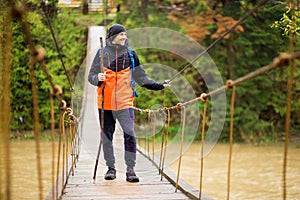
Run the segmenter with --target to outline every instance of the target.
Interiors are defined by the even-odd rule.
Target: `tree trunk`
[[[147,10],[148,0],[142,0],[141,3],[141,10],[144,22],[148,22],[148,17]]]

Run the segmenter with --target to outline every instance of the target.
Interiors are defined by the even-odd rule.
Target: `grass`
[[[35,139],[34,132],[33,130],[29,131],[21,131],[23,132],[16,131],[12,131],[10,135],[10,139],[13,140],[20,140],[18,141],[27,140],[33,140]],[[43,141],[51,141],[51,130],[47,130],[40,132],[40,140]],[[57,140],[59,136],[59,134],[58,130],[55,130],[55,140]]]

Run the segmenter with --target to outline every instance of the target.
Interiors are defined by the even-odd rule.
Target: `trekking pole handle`
[[[103,40],[101,36],[100,39],[100,53],[101,67],[101,72],[104,72],[104,55],[103,44]]]

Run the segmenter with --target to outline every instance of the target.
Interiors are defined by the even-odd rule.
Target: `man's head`
[[[113,24],[109,29],[108,33],[107,38],[108,39],[114,44],[125,45],[125,43],[127,39],[126,29],[125,29],[123,25],[119,24]]]

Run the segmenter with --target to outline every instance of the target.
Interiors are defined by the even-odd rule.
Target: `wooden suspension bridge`
[[[150,154],[140,147],[137,157],[137,173],[140,177],[141,181],[134,184],[126,182],[125,177],[125,167],[123,159],[123,147],[122,131],[120,127],[116,130],[114,142],[114,146],[119,146],[121,150],[116,151],[116,157],[119,162],[117,164],[117,179],[110,181],[105,181],[103,175],[107,169],[102,158],[102,162],[96,181],[92,181],[92,170],[94,166],[95,157],[89,150],[88,140],[82,134],[87,134],[96,133],[93,137],[97,137],[98,133],[100,132],[98,119],[95,113],[96,105],[95,97],[96,93],[95,87],[85,82],[85,103],[82,127],[81,140],[81,149],[76,168],[73,176],[69,176],[67,183],[64,187],[61,198],[66,200],[86,199],[176,199],[214,199],[203,194],[199,194],[199,190],[192,187],[183,180],[177,179],[176,175],[167,169],[160,171],[158,159],[150,158]],[[279,59],[275,59],[273,63],[243,77],[233,81],[228,81],[224,87],[216,90],[208,94],[204,94],[197,98],[179,105],[181,106],[184,106],[199,100],[205,101],[209,96],[229,87],[233,87],[244,80],[248,80],[265,72],[275,68],[279,65],[285,65],[290,58],[287,54]],[[90,57],[94,58],[93,51],[98,48],[98,38],[102,37],[105,38],[105,27],[96,27],[90,27],[88,47]],[[91,60],[87,59],[86,78],[88,72]],[[177,105],[164,110],[173,109],[179,106]],[[51,197],[51,193],[49,193],[48,200]],[[296,53],[296,57],[300,56]]]
[[[96,105],[95,97],[96,93],[95,87],[85,81],[85,104],[83,117],[81,120],[84,122],[80,125],[82,130],[81,139],[80,155],[78,155],[78,161],[74,169],[73,176],[69,176],[67,183],[64,187],[61,199],[65,200],[88,199],[176,199],[197,199],[198,194],[196,190],[181,179],[178,185],[179,190],[175,192],[175,180],[176,176],[166,168],[161,175],[158,166],[158,162],[152,161],[147,157],[147,153],[144,149],[140,147],[137,156],[137,160],[136,173],[141,179],[139,183],[130,183],[126,182],[125,173],[125,168],[123,156],[123,144],[122,131],[119,125],[116,131],[113,145],[121,150],[115,152],[117,163],[117,178],[112,181],[105,181],[103,175],[107,169],[104,163],[103,155],[101,158],[98,175],[95,182],[92,178],[92,174],[95,163],[95,155],[96,149],[93,150],[92,144],[89,144],[89,137],[93,137],[93,140],[99,141],[99,122],[97,116],[95,115]],[[98,42],[100,37],[105,38],[105,27],[94,26],[89,28],[89,39],[88,46],[90,58],[94,57],[93,51],[99,47]],[[91,60],[87,59],[87,63],[86,74],[88,72]],[[52,191],[47,198],[52,199]],[[210,198],[203,195],[203,199],[212,199]]]
[[[89,85],[86,80],[83,89],[83,96],[77,99],[72,108],[66,108],[66,104],[63,103],[58,89],[54,84],[50,76],[46,73],[45,66],[40,50],[36,49],[28,29],[24,25],[24,34],[27,36],[31,58],[30,69],[33,73],[33,64],[38,63],[44,70],[53,90],[52,95],[58,98],[62,104],[62,110],[60,128],[61,132],[59,140],[58,151],[58,159],[57,163],[52,162],[52,189],[45,199],[154,199],[213,199],[202,193],[200,183],[200,189],[193,188],[180,179],[180,156],[179,158],[178,173],[175,175],[167,169],[162,170],[162,166],[159,160],[148,155],[150,154],[140,147],[138,155],[136,171],[141,180],[139,183],[128,183],[125,179],[125,175],[122,151],[116,152],[116,156],[120,163],[117,163],[117,179],[110,181],[103,181],[103,174],[107,168],[100,162],[97,178],[95,182],[92,179],[92,173],[95,161],[95,156],[92,149],[97,147],[89,144],[90,140],[99,141],[99,138],[91,137],[90,133],[94,132],[97,136],[100,131],[96,112],[95,93],[95,88]],[[234,90],[236,85],[240,83],[248,80],[281,66],[286,66],[293,60],[300,58],[300,51],[295,53],[282,55],[275,59],[274,62],[254,72],[248,74],[236,80],[230,80],[222,87],[184,103],[181,103],[171,107],[158,110],[153,110],[150,112],[157,112],[183,108],[189,104],[198,101],[207,102],[209,97],[222,91],[226,90],[233,89],[232,95],[231,114],[233,114],[234,104]],[[10,188],[10,163],[9,158],[10,154],[9,139],[9,121],[5,114],[10,112],[8,104],[10,97],[4,97],[1,100],[1,109],[3,108],[0,118],[2,123],[0,128],[3,135],[0,140],[1,144],[1,151],[6,155],[5,159],[1,159],[1,178],[6,184],[0,184],[1,193],[0,199],[11,199]],[[93,58],[92,52],[96,47],[92,45],[98,44],[98,38],[101,36],[105,38],[105,27],[90,27],[88,47],[89,55]],[[38,130],[35,129],[35,136],[38,168],[39,194],[39,199],[44,199],[42,192],[42,186],[39,150],[40,147]],[[121,131],[119,127],[116,132],[115,145],[117,146],[122,144]],[[3,92],[9,93],[9,77],[3,78]],[[229,199],[230,193],[230,161],[231,157],[229,157],[228,174],[228,188],[227,199]],[[285,176],[286,164],[286,149],[288,144],[286,144],[284,158],[283,173]],[[85,78],[90,65],[90,60],[87,60],[86,69],[82,72]],[[286,199],[285,177],[283,177],[283,199]],[[230,124],[230,145],[232,148],[232,133],[233,119]],[[36,92],[33,88],[33,99],[36,98]],[[203,127],[202,138],[203,140],[205,130]],[[6,69],[5,74],[11,74]],[[4,65],[9,64],[9,60]],[[34,99],[34,104],[36,107],[36,103]]]

